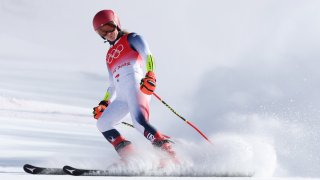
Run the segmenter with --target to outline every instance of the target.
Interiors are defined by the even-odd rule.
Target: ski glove
[[[145,78],[142,79],[140,85],[140,90],[145,94],[149,95],[153,94],[154,90],[155,92],[156,85],[156,81],[155,74],[151,71],[150,71],[146,73]]]
[[[107,107],[110,103],[109,101],[104,100],[100,102],[99,105],[93,108],[93,115],[95,119],[99,119],[103,112]]]

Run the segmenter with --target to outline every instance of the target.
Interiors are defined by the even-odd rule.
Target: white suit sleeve
[[[115,94],[115,88],[112,75],[109,71],[109,80],[110,84],[105,95],[104,100],[108,101],[109,99],[110,101],[114,98]]]
[[[143,58],[143,62],[142,66],[146,68],[143,68],[144,72],[145,73],[149,71],[155,71],[155,63],[152,55],[148,45],[146,41],[142,38],[142,36],[136,34],[136,33],[132,33],[128,35],[128,41],[132,49],[133,49],[138,52],[141,57]]]

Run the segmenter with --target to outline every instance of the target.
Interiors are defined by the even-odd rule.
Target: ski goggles
[[[107,23],[97,29],[96,31],[99,35],[103,37],[110,33],[114,32],[117,26],[113,23],[115,22],[110,22],[108,23]]]

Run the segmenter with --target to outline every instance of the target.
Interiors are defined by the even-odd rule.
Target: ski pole
[[[131,124],[126,122],[120,122],[123,124],[132,128],[136,128]],[[168,136],[164,134],[162,134],[164,137],[170,139],[170,136]],[[171,140],[168,141],[172,141],[170,142],[175,143]]]
[[[135,127],[131,124],[126,122],[121,122],[121,123],[130,127],[134,128]]]
[[[169,109],[176,115],[192,127],[204,138],[210,143],[212,144],[212,143],[198,128],[189,121],[187,120],[176,112],[175,110],[164,101],[154,92],[153,95],[160,101]]]

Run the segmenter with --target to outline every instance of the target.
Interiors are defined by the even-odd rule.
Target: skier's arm
[[[128,35],[128,41],[132,49],[133,49],[138,52],[141,57],[142,55],[143,61],[142,65],[145,67],[145,76],[141,81],[140,86],[140,90],[145,94],[150,95],[155,91],[156,85],[155,67],[155,63],[154,62],[153,57],[149,49],[148,44],[144,41],[142,37],[134,33],[132,33]]]
[[[104,98],[99,104],[99,105],[93,108],[93,117],[98,120],[101,116],[103,112],[108,106],[113,98],[113,97],[115,93],[115,88],[112,77],[111,73],[109,71],[110,86],[108,88]]]
[[[109,71],[109,78],[110,86],[108,88],[103,100],[108,101],[110,101],[113,97],[115,93],[115,88],[112,76],[112,75]]]
[[[155,63],[151,52],[147,43],[142,37],[143,36],[138,35],[135,33],[130,33],[128,36],[128,41],[132,49],[133,49],[138,52],[143,59],[143,67],[145,67],[144,72],[145,73],[149,72],[150,71],[155,72]]]

